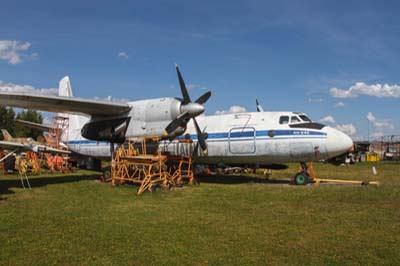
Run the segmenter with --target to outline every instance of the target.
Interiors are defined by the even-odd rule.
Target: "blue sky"
[[[371,136],[379,136],[383,134],[400,134],[399,104],[400,100],[400,18],[400,2],[394,1],[173,1],[16,1],[2,2],[0,37],[0,90],[5,87],[56,88],[60,79],[66,75],[70,76],[74,92],[77,97],[94,98],[139,99],[180,95],[174,64],[179,64],[186,83],[190,84],[192,97],[197,97],[208,89],[212,90],[213,96],[206,105],[208,115],[219,111],[236,110],[231,106],[240,106],[249,111],[255,111],[255,98],[259,99],[265,110],[277,111],[282,110],[304,111],[317,121],[324,119],[326,123],[346,131],[356,139],[367,137],[369,123]]]

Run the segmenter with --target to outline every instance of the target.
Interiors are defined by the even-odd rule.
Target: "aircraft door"
[[[250,154],[255,153],[256,149],[256,132],[255,128],[251,127],[235,127],[237,128],[232,128],[229,132],[229,136],[228,140],[229,144],[229,149],[230,153],[235,154]]]

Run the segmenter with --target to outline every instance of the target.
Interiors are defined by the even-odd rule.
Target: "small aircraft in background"
[[[16,138],[12,137],[10,133],[6,130],[5,129],[1,129],[3,136],[4,140],[0,142],[0,149],[12,150],[23,151],[27,151],[36,153],[40,153],[63,154],[70,154],[71,152],[67,150],[53,148],[41,142],[36,141],[31,138]]]
[[[0,104],[24,108],[57,112],[71,112],[69,123],[70,127],[67,145],[71,151],[84,155],[100,158],[110,158],[114,147],[114,143],[122,143],[127,140],[136,140],[147,137],[160,136],[165,140],[159,144],[167,146],[166,150],[174,150],[174,144],[184,138],[193,140],[195,145],[196,164],[223,164],[232,166],[241,165],[252,165],[261,167],[273,164],[282,164],[292,162],[300,162],[305,173],[307,168],[305,162],[324,160],[346,153],[353,147],[353,142],[349,136],[334,128],[314,122],[304,113],[294,112],[264,112],[262,108],[258,108],[258,112],[247,112],[235,114],[200,116],[204,111],[203,104],[211,97],[211,92],[207,92],[193,102],[190,97],[178,67],[176,66],[177,73],[183,99],[171,98],[150,99],[125,103],[120,103],[74,98],[68,76],[60,81],[60,96],[45,97],[30,94],[0,93]]]

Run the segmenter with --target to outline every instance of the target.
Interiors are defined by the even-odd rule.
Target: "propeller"
[[[181,114],[173,120],[170,123],[165,129],[165,134],[168,135],[170,134],[180,127],[186,127],[186,126],[190,119],[193,119],[198,139],[198,142],[204,154],[207,154],[207,146],[205,140],[206,139],[205,134],[201,132],[200,128],[195,118],[197,116],[204,112],[204,108],[203,104],[211,97],[211,92],[209,91],[200,96],[196,101],[192,102],[184,81],[180,72],[178,65],[176,65],[176,69],[180,86],[181,91],[183,98],[180,109]]]
[[[200,143],[202,143],[206,144],[205,141],[208,137],[208,134],[205,132],[206,128],[207,127],[205,127],[202,132],[197,136],[199,136],[198,139],[202,138],[202,141],[198,141],[195,146],[193,150],[193,155],[196,156],[198,155],[198,149],[200,145]],[[207,150],[207,146],[206,145],[202,147],[201,147],[204,155],[207,155],[207,152],[204,153],[205,150]],[[200,130],[197,123],[195,124],[196,130],[196,131]],[[202,148],[206,147],[205,148],[205,149]]]

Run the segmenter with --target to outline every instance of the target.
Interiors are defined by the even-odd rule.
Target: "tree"
[[[16,137],[31,137],[35,139],[43,134],[43,131],[41,131],[24,126],[20,125],[15,125],[14,131]],[[18,119],[33,122],[42,124],[41,123],[43,122],[43,118],[41,114],[41,113],[38,112],[33,110],[25,110],[17,114],[16,119]]]
[[[12,107],[11,108],[7,108],[2,106],[0,106],[0,129],[6,129],[10,134],[14,134],[14,121],[15,113]],[[0,134],[0,138],[2,141],[3,137],[2,134]]]

